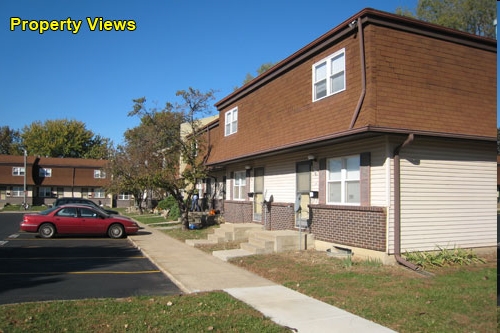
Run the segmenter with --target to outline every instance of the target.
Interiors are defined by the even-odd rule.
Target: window
[[[13,167],[12,170],[12,175],[15,176],[24,176],[25,172],[25,171],[24,167]]]
[[[106,177],[106,173],[104,171],[100,170],[94,170],[94,178],[105,179]]]
[[[242,200],[245,198],[244,195],[244,191],[246,187],[246,175],[245,171],[241,171],[239,172],[235,172],[234,175],[233,197],[234,200]]]
[[[101,188],[94,190],[94,197],[97,198],[105,198],[105,190]]]
[[[12,187],[11,197],[23,197],[24,195],[24,187]]]
[[[57,216],[64,217],[77,217],[77,209],[74,207],[65,207],[67,208],[63,208],[56,213]]]
[[[97,213],[93,210],[89,208],[80,208],[80,217],[85,218],[97,218]]]
[[[120,193],[118,196],[118,200],[130,200],[131,198],[131,194],[126,192],[124,193]]]
[[[225,136],[227,136],[233,134],[237,132],[238,124],[238,109],[237,107],[225,113]]]
[[[341,91],[345,90],[345,49],[343,49],[313,65],[313,102],[323,98],[337,93]]]
[[[327,161],[327,201],[331,204],[360,204],[360,155],[329,159]]]
[[[39,171],[39,177],[51,177],[52,175],[52,169],[48,168],[40,168]]]
[[[52,191],[51,187],[40,187],[39,190],[39,197],[44,197],[48,198],[52,197]]]

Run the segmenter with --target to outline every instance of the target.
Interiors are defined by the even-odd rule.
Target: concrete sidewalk
[[[288,327],[297,332],[395,332],[387,328],[349,313],[345,311],[272,282],[257,275],[219,259],[211,255],[170,237],[160,231],[143,224],[139,223],[143,228],[138,234],[127,237],[152,261],[185,293],[222,290],[251,306],[280,325]]]

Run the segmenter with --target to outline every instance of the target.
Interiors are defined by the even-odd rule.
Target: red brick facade
[[[384,208],[372,207],[338,206],[318,205],[311,205],[310,207],[313,220],[311,227],[311,231],[314,235],[316,240],[318,240],[350,246],[368,249],[382,252],[386,250],[386,213]]]

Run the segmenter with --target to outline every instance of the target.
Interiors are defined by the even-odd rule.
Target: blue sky
[[[116,1],[90,0],[71,1],[67,0],[12,0],[0,2],[0,15],[1,21],[0,38],[2,42],[0,86],[0,125],[19,130],[35,121],[45,121],[49,119],[72,119],[84,122],[87,128],[96,134],[111,139],[116,144],[122,143],[124,131],[138,125],[139,118],[126,116],[132,108],[132,99],[145,96],[150,106],[162,107],[167,101],[176,102],[176,90],[193,87],[202,91],[217,90],[215,102],[225,97],[241,84],[247,73],[255,74],[256,69],[263,63],[280,61],[366,7],[392,12],[398,7],[414,8],[418,0],[364,0],[344,1],[322,0],[314,1],[257,0],[251,1],[219,0]],[[42,34],[31,30],[22,31],[19,25],[11,32],[11,16],[31,21],[74,20],[83,21],[77,34],[70,31],[47,31]],[[101,17],[105,20],[134,20],[136,27],[135,31],[90,31],[86,17],[93,19]]]

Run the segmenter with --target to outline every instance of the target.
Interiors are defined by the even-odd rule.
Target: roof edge
[[[249,82],[222,99],[215,103],[216,109],[220,110],[229,106],[236,101],[269,82],[326,47],[348,35],[357,32],[348,25],[360,17],[363,25],[370,24],[374,24],[378,25],[420,34],[431,37],[447,40],[451,42],[464,44],[472,47],[481,48],[496,53],[497,47],[497,40],[472,34],[400,15],[386,12],[369,8],[365,8],[289,56]]]
[[[498,138],[494,137],[473,135],[468,135],[452,133],[413,130],[409,129],[402,129],[386,127],[366,126],[332,134],[307,140],[300,141],[285,145],[262,150],[228,159],[207,163],[207,166],[214,166],[242,161],[258,157],[274,155],[304,149],[308,149],[314,146],[326,144],[332,141],[346,141],[355,136],[369,136],[381,134],[406,135],[411,134],[428,137],[481,141],[490,142],[496,142]]]

